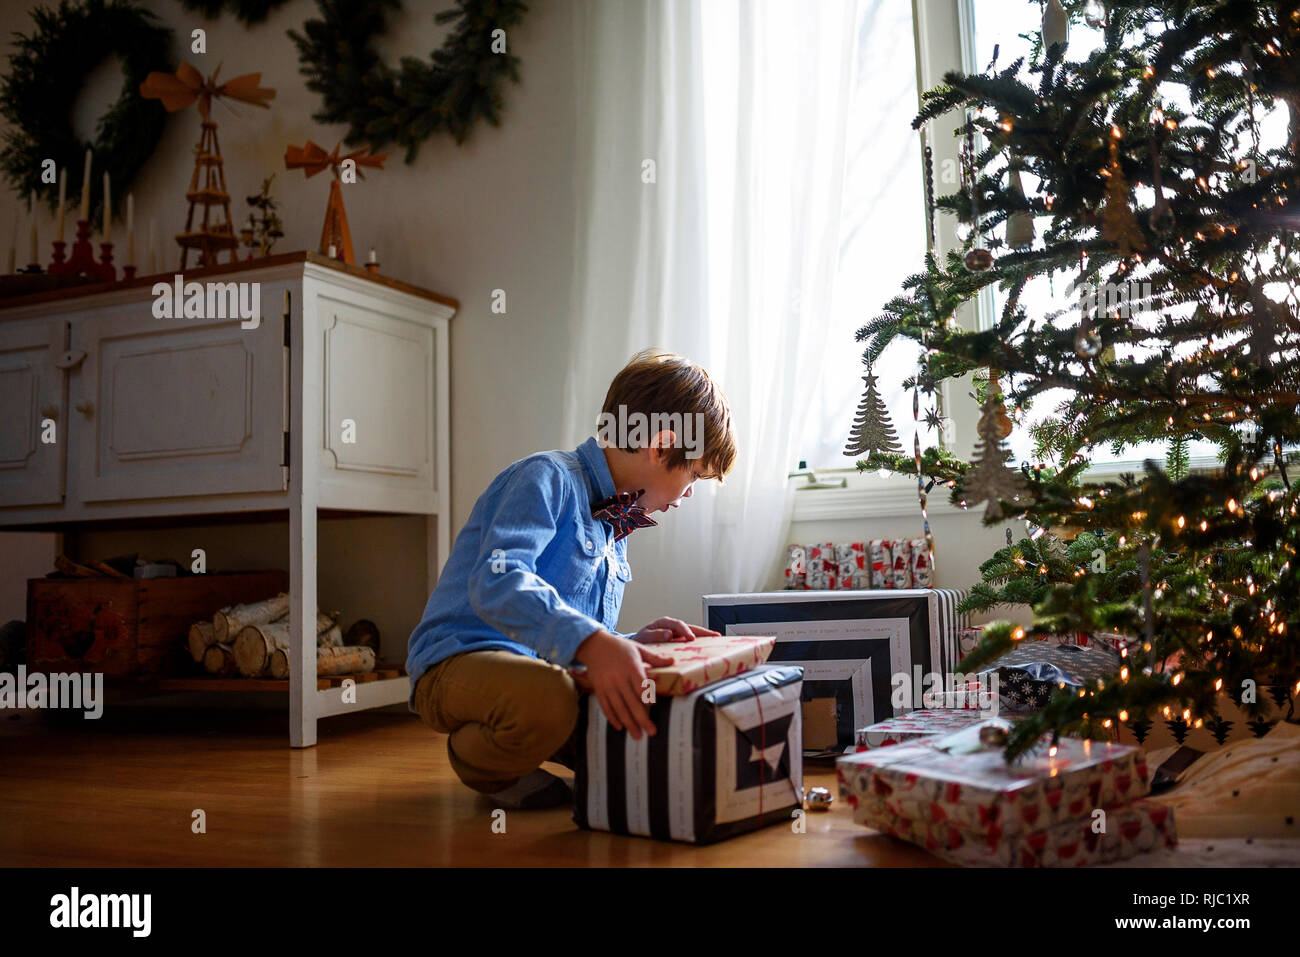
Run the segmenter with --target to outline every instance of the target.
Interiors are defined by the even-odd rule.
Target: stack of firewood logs
[[[212,621],[199,621],[191,625],[187,638],[190,655],[209,673],[220,676],[287,678],[290,672],[289,595],[282,592],[275,597],[254,603],[233,605],[221,609],[214,614]],[[339,623],[340,613],[318,613],[316,621],[317,676],[367,673],[374,670],[379,646],[377,629],[371,621],[361,619],[350,627],[345,638]]]

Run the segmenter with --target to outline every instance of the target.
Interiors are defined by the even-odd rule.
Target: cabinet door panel
[[[0,324],[0,507],[55,504],[63,502],[67,436],[67,422],[65,398],[65,372],[55,364],[65,345],[66,325],[62,320],[49,319]],[[53,420],[49,430],[42,423],[47,419]]]
[[[408,320],[397,310],[382,303],[366,304],[345,303],[324,295],[317,301],[324,338],[324,449],[321,478],[327,488],[346,488],[360,492],[421,494],[424,501],[432,498],[435,457],[435,335],[431,326]],[[405,499],[380,497],[377,501],[394,508]]]
[[[73,320],[72,341],[89,355],[71,382],[77,443],[72,475],[79,497],[87,502],[274,491],[283,490],[283,333],[276,305],[283,297],[283,284],[262,284],[263,322],[255,329],[242,329],[238,320],[159,319],[152,316],[152,301],[85,312]]]

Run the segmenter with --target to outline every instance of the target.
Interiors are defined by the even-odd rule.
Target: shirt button
[[[588,540],[585,544],[585,550],[589,552],[593,551],[594,545],[592,541]]]

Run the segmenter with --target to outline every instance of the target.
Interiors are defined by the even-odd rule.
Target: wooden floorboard
[[[448,766],[444,735],[434,733],[413,716],[372,712],[323,719],[314,748],[294,750],[287,746],[287,715],[272,710],[110,708],[99,721],[39,712],[0,713],[0,865],[19,866],[688,866],[944,866],[925,852],[853,824],[849,809],[837,799],[831,812],[807,814],[807,833],[796,834],[784,823],[705,848],[583,831],[574,826],[569,809],[506,812],[506,834],[492,833],[492,805],[462,785]],[[835,788],[832,767],[808,767],[805,783]],[[194,809],[205,811],[207,834],[191,833]],[[571,779],[568,769],[547,764],[548,769]]]

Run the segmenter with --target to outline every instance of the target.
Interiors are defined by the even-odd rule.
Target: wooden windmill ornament
[[[287,169],[303,168],[308,179],[329,167],[335,176],[332,181],[321,236],[319,251],[327,254],[332,246],[336,251],[335,255],[348,265],[355,265],[352,243],[342,195],[340,169],[346,161],[353,161],[357,177],[364,179],[363,168],[382,169],[386,154],[373,154],[366,147],[340,157],[341,144],[336,144],[332,152],[326,153],[323,148],[309,140],[304,147],[288,146],[284,155]]]
[[[220,251],[229,251],[230,262],[236,262],[239,241],[234,231],[215,122],[209,118],[213,98],[225,98],[269,109],[267,101],[275,96],[275,90],[260,87],[260,73],[245,74],[218,85],[219,64],[213,75],[205,80],[200,72],[184,61],[175,73],[151,72],[139,88],[143,97],[160,99],[169,112],[180,110],[197,101],[202,120],[200,138],[194,149],[195,164],[187,195],[189,206],[184,232],[175,237],[181,248],[180,270],[185,269],[190,248],[198,251],[198,267],[217,265]],[[194,219],[197,205],[203,208],[201,223],[195,228]],[[219,208],[225,219],[213,219],[213,207]]]

